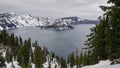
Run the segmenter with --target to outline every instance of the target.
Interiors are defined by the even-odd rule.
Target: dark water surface
[[[48,30],[42,30],[38,27],[26,27],[10,30],[9,29],[9,33],[13,33],[14,32],[16,36],[20,36],[24,39],[28,39],[30,37],[33,42],[37,40],[41,47],[42,46],[46,46],[48,49],[49,50],[54,52],[58,55],[66,58],[68,54],[72,52],[73,51],[75,52],[77,48],[79,53],[81,51],[84,46],[85,48],[84,44],[87,39],[86,36],[87,35],[90,33],[90,28],[94,26],[93,24],[80,24],[82,25],[77,25],[76,24],[75,29],[71,30],[60,31]]]

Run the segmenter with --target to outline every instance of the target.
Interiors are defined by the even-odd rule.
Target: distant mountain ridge
[[[20,27],[33,26],[41,26],[39,27],[43,26],[41,27],[46,26],[44,27],[48,26],[52,26],[51,25],[55,27],[55,28],[58,27],[57,29],[68,29],[72,27],[72,25],[81,24],[96,24],[100,22],[97,20],[93,20],[83,19],[76,17],[67,17],[55,19],[51,19],[47,17],[36,17],[29,14],[22,14],[8,13],[3,13],[1,14],[0,15],[0,30],[7,29],[11,29]]]
[[[68,21],[72,24],[98,24],[99,22],[99,20],[95,20],[85,19],[80,18],[75,16],[76,17],[69,17],[59,18],[65,21]]]

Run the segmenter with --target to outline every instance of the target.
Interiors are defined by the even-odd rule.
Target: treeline
[[[5,61],[9,63],[9,62],[18,61],[19,65],[23,68],[29,68],[33,67],[31,65],[31,63],[34,63],[35,64],[35,68],[42,68],[43,66],[43,62],[44,64],[47,60],[46,57],[49,53],[50,58],[49,64],[49,68],[51,68],[51,64],[50,60],[51,61],[54,59],[52,58],[56,58],[58,62],[61,67],[61,68],[74,67],[76,65],[77,68],[79,68],[86,65],[94,64],[95,62],[92,60],[95,58],[90,58],[94,56],[91,56],[90,52],[85,50],[85,51],[80,53],[79,55],[77,50],[76,53],[72,52],[69,56],[68,54],[68,58],[67,60],[62,57],[60,57],[54,54],[56,53],[52,52],[48,52],[48,49],[45,47],[40,47],[37,42],[36,40],[34,43],[31,43],[31,39],[29,38],[28,40],[24,40],[20,37],[15,36],[12,32],[12,34],[7,33],[6,29],[5,31],[4,29],[2,32],[1,30],[0,37],[0,45],[1,43],[0,47],[1,49],[5,49],[6,53],[6,55],[4,58],[0,53],[0,58],[1,64],[0,62],[0,67],[3,66],[4,68],[5,64]],[[14,65],[13,66],[14,68]]]
[[[40,47],[37,42],[37,40],[35,43],[31,43],[31,39],[30,38],[27,40],[22,41],[24,40],[20,37],[15,36],[14,33],[10,34],[6,32],[8,31],[4,30],[2,32],[1,30],[0,37],[0,50],[5,49],[6,53],[6,55],[7,56],[3,57],[1,52],[0,54],[0,60],[1,64],[0,62],[0,67],[5,67],[5,61],[9,63],[9,62],[18,61],[19,65],[23,68],[31,68],[31,63],[34,63],[36,68],[41,68],[43,67],[43,63],[47,62],[46,61],[46,57],[49,53],[51,56],[49,57],[51,57],[50,61],[54,58],[60,59],[59,58],[59,57],[54,54],[56,53],[52,52],[48,52],[48,49],[45,47]],[[61,59],[63,59],[62,57]]]

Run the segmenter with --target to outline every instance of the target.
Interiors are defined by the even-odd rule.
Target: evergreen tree
[[[75,56],[73,51],[70,56],[70,65],[72,68],[75,64]]]
[[[49,53],[47,48],[45,47],[43,47],[42,54],[42,63],[46,62],[46,57],[48,53]]]
[[[105,13],[104,15],[100,17],[100,23],[93,28],[91,30],[92,33],[89,35],[88,36],[88,40],[86,44],[92,52],[92,54],[91,55],[94,61],[91,62],[94,63],[98,62],[98,60],[110,59],[112,59],[110,60],[115,59],[120,57],[120,30],[119,32],[120,26],[120,7],[119,9],[120,5],[120,0],[108,0],[108,3],[112,3],[114,5],[110,6],[101,6],[102,10],[106,12]]]
[[[30,58],[29,59],[30,55],[30,54],[28,46],[24,45],[22,49],[22,52],[24,63],[26,67],[27,68],[29,66],[29,62]]]
[[[15,43],[13,53],[14,59],[16,59],[17,53],[20,46],[19,42],[18,37],[13,38],[15,39],[15,41],[14,45]]]
[[[8,48],[7,47],[6,54],[6,61],[9,62],[7,63],[12,62],[12,55],[11,50],[10,52]]]
[[[78,50],[76,50],[75,61],[76,68],[79,68],[79,61]]]
[[[6,45],[8,44],[7,39],[8,41],[8,34],[6,30],[2,30],[1,32],[0,39],[3,44]]]
[[[61,65],[61,68],[67,68],[66,60],[61,57],[60,61]]]
[[[68,55],[67,63],[70,63],[70,55]]]
[[[34,55],[32,51],[31,56],[31,62],[34,63]]]
[[[120,2],[119,0],[108,0],[108,3],[113,3],[113,5],[108,7],[109,6],[101,6],[102,9],[106,12],[105,15],[106,18],[104,19],[106,20],[105,23],[108,23],[110,28],[105,30],[108,31],[106,33],[110,32],[108,33],[110,34],[106,34],[109,36],[106,36],[107,47],[106,48],[106,52],[108,56],[107,57],[112,60],[113,59],[119,58],[120,56],[120,30],[119,32],[120,26],[120,18],[119,20],[120,14],[120,7],[119,9],[120,5],[119,6]],[[111,40],[108,40],[109,39]]]
[[[21,37],[19,37],[19,41],[22,46],[23,42],[23,41]]]
[[[35,48],[34,54],[35,58],[34,56],[35,60],[35,67],[38,68],[42,68],[42,51],[40,47],[36,45]]]
[[[29,50],[27,46],[25,44],[23,47],[22,45],[19,49],[17,57],[17,60],[20,65],[26,68],[30,67],[29,66],[30,57],[29,59],[30,55]]]
[[[29,37],[28,42],[28,47],[31,51],[31,39]]]
[[[83,55],[81,51],[79,58],[79,61],[78,65],[79,63],[78,67],[80,68],[82,66],[83,62]]]
[[[0,68],[5,67],[5,60],[1,54],[0,55],[0,67],[2,67]]]
[[[22,63],[23,59],[23,54],[22,56],[23,52],[22,50],[23,46],[21,45],[18,51],[17,58],[17,62],[18,60],[19,65],[22,65],[23,61]]]
[[[83,64],[84,66],[87,65],[87,54],[85,50],[83,58]]]

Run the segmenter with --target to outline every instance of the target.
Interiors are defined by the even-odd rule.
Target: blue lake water
[[[75,27],[75,29],[62,31],[46,30],[42,30],[38,27],[26,27],[10,30],[9,29],[9,33],[13,33],[13,31],[16,36],[20,36],[24,39],[28,39],[30,37],[32,41],[33,42],[37,40],[40,45],[40,46],[44,46],[48,48],[49,51],[53,51],[54,52],[58,55],[66,58],[68,55],[69,54],[74,51],[75,53],[76,49],[77,49],[80,54],[81,49],[85,47],[84,44],[87,39],[86,35],[89,35],[90,33],[90,28],[94,27],[96,25],[90,24],[80,24],[82,25],[77,25],[73,26]]]

